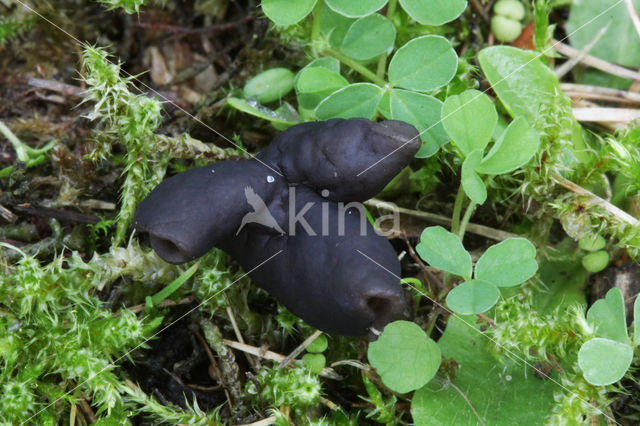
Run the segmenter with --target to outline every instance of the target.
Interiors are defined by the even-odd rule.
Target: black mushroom
[[[414,126],[396,121],[373,122],[363,119],[334,119],[324,122],[312,122],[293,126],[276,137],[269,146],[253,159],[220,162],[186,171],[163,181],[139,205],[134,218],[136,230],[149,233],[151,247],[169,263],[183,263],[203,255],[214,246],[223,249],[239,263],[254,281],[310,325],[329,333],[351,336],[365,336],[372,328],[380,330],[389,322],[401,316],[406,302],[399,282],[400,266],[396,254],[387,239],[377,234],[367,221],[361,202],[375,195],[412,159],[421,144]]]

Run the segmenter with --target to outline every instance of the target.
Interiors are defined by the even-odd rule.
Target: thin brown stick
[[[480,4],[479,0],[469,0],[469,2],[472,8],[485,23],[488,24],[490,23],[489,18],[486,11],[482,5]]]
[[[333,411],[336,411],[340,409],[340,407],[336,404],[330,400],[326,398],[321,396],[319,399],[320,402],[327,407]]]
[[[222,388],[224,392],[230,407],[233,407],[230,392],[224,384],[222,372],[216,360],[212,350],[204,337],[200,332],[196,332],[195,334],[205,349],[205,351],[210,361],[210,365],[209,376],[213,379],[211,372],[212,369],[215,374],[219,383],[217,386]]]
[[[603,87],[587,85],[571,83],[561,83],[560,88],[564,93],[571,97],[579,97],[583,99],[600,100],[604,101],[632,103],[640,103],[640,93],[631,92],[627,91]]]
[[[16,215],[8,209],[1,205],[0,206],[0,217],[4,218],[7,221],[11,223],[15,223],[19,217]]]
[[[640,225],[640,222],[635,218],[614,205],[585,189],[561,176],[555,173],[552,177],[554,181],[563,187],[579,195],[590,197],[592,203],[601,207],[608,213],[624,222],[634,226]]]
[[[100,222],[100,218],[94,215],[83,214],[73,211],[51,208],[29,203],[24,203],[19,205],[13,206],[15,210],[37,216],[50,217],[64,221],[88,224],[96,224]]]
[[[321,330],[316,330],[313,334],[306,339],[296,348],[283,360],[279,362],[279,367],[283,368],[288,366],[296,357],[306,349],[306,347],[322,334]]]
[[[254,346],[226,339],[223,339],[223,343],[228,346],[234,349],[251,354],[260,358],[274,361],[279,362],[283,361],[286,357],[281,354],[267,350],[262,349]]]
[[[639,37],[640,37],[640,20],[633,4],[631,0],[624,0],[626,6],[633,24]]]
[[[93,423],[97,422],[97,418],[91,407],[87,401],[83,396],[80,400],[80,406],[81,410],[86,417]]]
[[[636,80],[640,81],[640,73],[634,70],[614,64],[590,55],[585,55],[580,61],[581,63],[613,75],[628,79]],[[575,57],[580,55],[580,51],[568,45],[562,43],[554,39],[553,44],[553,48],[561,54],[570,57]]]
[[[262,349],[257,347],[226,339],[222,339],[224,344],[234,349],[249,353],[257,357],[264,359],[275,361],[280,363],[286,359],[284,355],[267,350]],[[338,374],[331,368],[325,367],[318,375],[335,380],[342,380],[342,376]]]
[[[589,107],[585,108],[579,107],[575,107],[571,109],[573,114],[578,121],[583,122],[615,123],[629,123],[640,118],[640,109],[619,108],[599,107]]]
[[[581,49],[577,55],[572,57],[569,57],[567,61],[555,69],[556,76],[560,79],[561,78],[578,64],[589,52],[605,33],[609,27],[606,27],[601,29],[591,41]]]
[[[412,258],[421,268],[424,274],[428,277],[429,281],[432,281],[438,291],[444,288],[443,282],[434,274],[433,274],[429,268],[422,260],[417,254],[414,248],[410,243],[405,233],[403,232],[402,236],[404,240],[407,247],[409,253]],[[433,289],[430,290],[433,291]]]
[[[44,89],[59,93],[66,96],[70,96],[80,98],[85,98],[87,95],[87,91],[77,86],[72,85],[54,80],[51,80],[39,78],[29,78],[27,84],[33,87],[38,88]]]
[[[225,308],[231,322],[235,335],[239,342],[244,344],[245,342],[236,321],[232,308],[229,305]],[[257,367],[255,359],[244,352],[247,360],[253,369]]]
[[[133,25],[139,28],[163,31],[174,33],[193,34],[217,33],[231,30],[243,24],[253,21],[255,16],[249,15],[235,22],[220,24],[216,24],[200,28],[193,28],[177,26],[167,24],[149,23],[136,23]]]
[[[432,223],[449,227],[451,226],[451,219],[447,217],[437,214],[413,210],[396,206],[397,205],[376,199],[371,199],[363,203],[368,206],[389,210],[394,210],[400,213],[426,220]],[[496,241],[502,241],[514,237],[519,237],[516,235],[508,232],[477,224],[469,223],[467,226],[467,231]]]

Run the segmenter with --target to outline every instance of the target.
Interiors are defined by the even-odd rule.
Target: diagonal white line
[[[212,127],[205,123],[197,117],[187,111],[179,105],[172,101],[152,87],[146,84],[135,76],[133,76],[121,68],[120,71],[125,75],[136,81],[155,95],[163,100],[163,101],[172,105],[194,120],[231,144],[268,168],[280,176],[284,176],[280,172],[269,165],[265,163],[242,147],[237,144]],[[60,31],[76,42],[81,48],[84,44],[77,38],[41,14],[21,0],[14,0]]]
[[[517,68],[494,84],[495,86],[521,70],[529,64],[538,59],[549,52],[553,50],[554,46],[566,40],[571,36],[597,19],[618,5],[619,5],[625,0],[619,0],[619,1],[606,9],[567,35],[562,39],[554,43],[529,61]],[[433,124],[421,132],[415,137],[404,143],[356,175],[359,176],[366,172],[413,141],[420,136],[442,122],[444,120],[458,111],[468,104],[472,102],[483,94],[485,94],[492,88],[490,87],[449,113]]]
[[[439,307],[449,313],[469,327],[495,344],[499,347],[518,361],[544,376],[549,380],[570,394],[574,395],[583,402],[593,407],[601,413],[601,414],[614,423],[620,425],[616,420],[605,413],[605,412],[566,387],[512,351],[503,346],[491,337],[483,333],[447,307],[433,299],[410,283],[405,283],[418,293],[420,294]],[[402,278],[400,277],[358,249],[356,249],[360,254],[399,280]]]
[[[280,250],[250,270],[246,272],[237,279],[229,284],[225,287],[207,298],[175,320],[143,341],[139,344],[111,362],[101,370],[90,377],[79,383],[70,390],[65,393],[30,417],[20,424],[23,425],[27,423],[42,412],[50,407],[62,398],[72,393],[82,385],[100,374],[109,368],[115,366],[115,364],[156,336],[174,325],[182,319],[196,310],[205,303],[215,297],[219,294],[225,291],[233,285],[274,258],[284,250]]]

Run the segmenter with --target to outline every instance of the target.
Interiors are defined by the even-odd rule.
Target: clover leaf
[[[591,307],[587,313],[587,320],[595,329],[595,338],[589,340],[582,345],[578,354],[578,363],[587,381],[593,385],[608,385],[619,381],[629,368],[633,358],[633,347],[630,343],[627,333],[625,315],[624,299],[620,290],[616,286],[607,292],[604,299],[597,300]],[[634,317],[637,312],[637,300],[634,309]],[[634,331],[634,343],[637,342]]]
[[[299,106],[308,109],[314,109],[324,99],[335,91],[348,85],[348,81],[338,73],[321,66],[315,67],[306,67],[298,73],[295,84]]]
[[[603,338],[594,338],[583,344],[578,353],[578,364],[583,372],[585,378],[590,384],[600,386],[608,385],[619,381],[625,374],[631,364],[633,357],[633,347],[627,344],[612,340]]]
[[[465,250],[459,237],[440,226],[426,227],[421,234],[420,243],[416,246],[416,250],[420,257],[430,264],[433,267],[466,278],[471,278],[472,268],[472,262],[470,254]]]
[[[478,90],[468,90],[458,95],[449,96],[444,103],[442,113],[443,126],[465,157],[475,149],[484,149],[490,140],[498,119],[497,112],[493,103],[488,96]]]
[[[390,109],[389,118],[404,121],[415,126],[420,133],[421,139],[423,143],[415,157],[422,158],[429,157],[438,152],[439,148],[445,145],[450,140],[440,121],[442,106],[442,102],[431,96],[401,89],[392,89],[389,93]]]
[[[401,7],[415,20],[422,24],[435,26],[444,24],[457,18],[463,12],[467,5],[467,0],[400,0]]]
[[[393,46],[395,40],[396,32],[395,28],[391,22],[385,17],[379,14],[373,14],[358,19],[351,24],[342,42],[340,49],[348,56],[357,60],[366,60],[374,58],[385,52]]]
[[[462,315],[478,314],[486,311],[495,305],[500,296],[499,290],[490,282],[479,280],[467,281],[457,286],[450,291],[446,298],[447,306],[453,311]]]
[[[476,314],[484,312],[494,306],[500,295],[499,287],[510,287],[521,284],[533,276],[538,271],[538,265],[536,261],[536,250],[532,243],[523,238],[510,238],[490,247],[477,262],[475,268],[474,279],[471,281],[471,256],[464,248],[458,236],[440,227],[426,227],[422,234],[420,243],[415,247],[419,256],[435,268],[463,277],[467,280],[451,290],[447,296],[447,304],[451,310],[459,314]],[[477,157],[478,151],[474,151],[472,158]]]
[[[457,69],[457,55],[450,43],[446,38],[434,35],[428,35],[413,39],[397,50],[388,67],[389,84],[406,89],[418,91],[428,91],[441,87],[453,79]]]
[[[628,343],[627,330],[625,316],[624,298],[619,288],[615,287],[608,291],[604,298],[596,301],[591,307],[587,313],[587,320],[596,330],[595,332],[596,336],[613,340],[623,343]]]
[[[524,238],[510,238],[488,248],[476,263],[474,278],[488,281],[498,287],[511,287],[521,284],[533,276],[538,271],[538,265],[536,261],[536,250],[534,245],[528,240]]]
[[[481,173],[493,175],[501,174],[510,172],[526,164],[537,152],[540,142],[538,134],[534,128],[522,117],[516,117],[510,124],[493,146],[476,170]]]
[[[334,11],[344,16],[354,18],[362,17],[370,15],[380,9],[386,4],[388,0],[360,0],[356,1],[350,0],[325,0],[326,5]]]
[[[368,83],[357,83],[345,87],[336,91],[323,100],[316,109],[316,116],[321,120],[327,120],[331,118],[372,118],[375,114],[377,106],[382,96],[382,90],[378,86]]]
[[[268,18],[278,25],[286,26],[296,24],[309,14],[318,0],[297,0],[293,2],[289,0],[262,0],[261,5],[263,11]]]
[[[396,321],[387,325],[378,340],[370,344],[368,350],[368,360],[376,370],[385,385],[396,392],[405,393],[422,387],[434,377],[441,363],[441,354],[438,346],[417,324],[406,321]]]

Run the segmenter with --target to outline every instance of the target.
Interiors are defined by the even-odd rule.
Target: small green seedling
[[[592,305],[587,314],[587,320],[594,330],[594,337],[583,344],[578,353],[578,364],[583,373],[586,380],[592,385],[601,386],[612,384],[620,380],[626,373],[632,363],[634,347],[640,343],[640,334],[636,328],[640,319],[640,298],[636,298],[634,306],[634,337],[632,342],[628,337],[625,316],[624,300],[621,291],[615,287],[606,294],[605,298],[597,301]]]
[[[525,9],[521,2],[517,0],[500,0],[495,4],[493,9],[494,15],[491,21],[491,28],[494,35],[499,41],[509,43],[517,39],[522,32],[523,26],[521,21],[525,18]]]
[[[589,272],[593,273],[597,273],[603,270],[608,266],[609,260],[609,252],[602,250],[596,252],[590,253],[586,255],[582,258],[581,262],[584,268]]]
[[[306,347],[307,353],[301,358],[306,367],[314,374],[319,374],[326,365],[326,358],[322,353],[327,349],[328,345],[327,335],[321,334]]]
[[[385,385],[396,392],[404,393],[419,389],[432,379],[438,370],[441,362],[441,354],[438,345],[415,323],[404,321],[395,321],[386,326],[377,341],[370,344],[368,350],[368,360],[376,370]]]
[[[314,353],[321,353],[325,351],[328,347],[328,341],[326,335],[322,334],[319,336],[307,346],[306,350],[309,352]]]
[[[581,261],[584,268],[591,273],[596,273],[602,271],[608,266],[609,260],[609,253],[604,250],[606,243],[605,239],[602,236],[596,235],[594,236],[588,236],[579,240],[579,247],[584,250],[590,252],[583,257]]]
[[[476,263],[474,276],[472,280],[472,263],[470,254],[465,250],[459,237],[439,226],[426,228],[421,235],[421,242],[416,246],[416,250],[421,257],[433,267],[464,278],[464,282],[450,291],[446,299],[447,304],[452,311],[462,315],[477,314],[484,312],[493,307],[500,297],[499,287],[512,287],[522,284],[534,275],[538,269],[535,246],[525,238],[510,238],[490,247],[486,251]]]
[[[319,353],[308,353],[302,356],[302,360],[308,370],[315,374],[319,374],[322,371],[326,364],[326,359],[324,355]]]
[[[579,240],[578,244],[581,249],[586,251],[593,252],[601,250],[606,246],[606,241],[602,236],[598,235],[594,235],[592,236],[588,236],[583,238]]]

